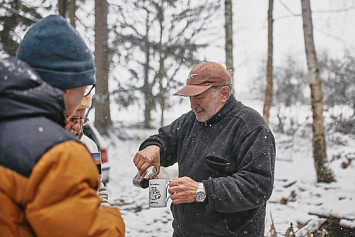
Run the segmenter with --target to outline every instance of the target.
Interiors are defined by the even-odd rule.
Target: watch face
[[[205,199],[206,195],[204,192],[197,192],[195,196],[196,200],[199,201],[203,201]]]

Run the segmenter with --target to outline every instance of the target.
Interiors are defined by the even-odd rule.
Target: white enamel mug
[[[149,207],[155,207],[153,208],[160,207],[166,207],[167,205],[168,198],[167,196],[168,180],[162,179],[153,179],[149,180]]]

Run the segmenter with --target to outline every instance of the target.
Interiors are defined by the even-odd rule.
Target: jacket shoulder
[[[259,112],[252,108],[244,105],[240,102],[237,102],[237,106],[233,109],[232,116],[239,120],[240,119],[249,132],[259,127],[263,127],[269,130],[270,130],[268,126],[265,122],[263,118],[260,114]]]
[[[44,117],[35,117],[31,118],[27,118],[5,121],[0,124],[0,147],[1,152],[0,157],[0,165],[10,169],[26,177],[29,177],[33,168],[45,152],[46,152],[54,146],[68,140],[75,140],[77,139],[58,124]]]

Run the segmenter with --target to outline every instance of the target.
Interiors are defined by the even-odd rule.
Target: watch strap
[[[204,202],[206,198],[207,194],[206,196],[206,190],[205,192],[204,186],[202,182],[200,182],[195,194],[196,203],[197,202]],[[204,197],[203,199],[199,199],[199,197],[201,194],[205,196]]]
[[[200,181],[197,191],[201,191],[200,190],[205,192],[203,183],[201,182]]]

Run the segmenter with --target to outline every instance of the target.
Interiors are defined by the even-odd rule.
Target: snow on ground
[[[292,222],[295,230],[297,230],[298,223],[307,224],[307,228],[312,230],[317,228],[325,220],[316,215],[325,216],[331,215],[344,218],[341,223],[355,228],[355,136],[336,134],[327,134],[327,153],[330,167],[335,174],[336,182],[328,184],[322,183],[317,183],[312,154],[311,131],[298,133],[294,136],[290,136],[274,133],[277,145],[277,155],[275,173],[275,185],[273,193],[268,203],[266,219],[265,234],[269,233],[272,220],[278,233],[283,235]],[[169,207],[171,200],[166,208],[148,208],[148,190],[133,186],[132,180],[137,171],[133,163],[133,158],[141,142],[150,135],[156,133],[158,129],[140,129],[128,126],[133,123],[129,115],[127,120],[116,123],[116,129],[112,131],[110,138],[106,138],[109,145],[108,152],[111,166],[110,181],[107,186],[110,196],[110,202],[114,205],[118,206],[123,215],[126,226],[126,236],[172,236],[172,216]],[[173,166],[161,171],[160,178],[173,179],[177,174],[177,166]],[[296,236],[305,236],[305,229],[296,231]],[[176,118],[179,114],[178,108],[174,108]],[[173,115],[168,119],[172,120]]]
[[[350,138],[348,147],[328,147],[328,156],[331,160],[338,155],[339,150],[343,150],[342,157],[336,158],[329,164],[335,175],[336,182],[328,184],[316,182],[316,175],[313,161],[311,139],[298,137],[293,142],[293,147],[285,148],[289,146],[288,142],[289,138],[276,134],[277,148],[278,146],[275,173],[275,185],[273,193],[269,201],[266,222],[266,229],[270,228],[272,216],[276,229],[280,233],[284,233],[292,221],[294,227],[299,223],[305,223],[311,220],[315,221],[319,219],[315,214],[322,216],[326,216],[331,215],[335,217],[344,218],[355,220],[355,193],[354,164],[352,163],[345,169],[342,168],[342,163],[345,159],[345,155],[355,157],[354,150],[350,151],[355,147],[355,137]],[[355,227],[353,223],[351,226]]]

